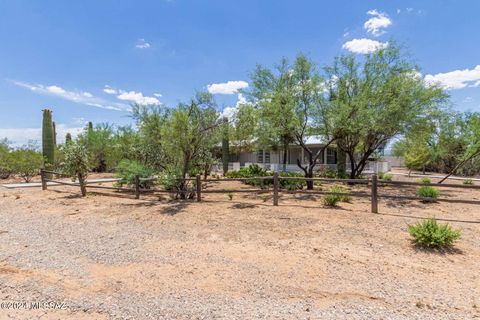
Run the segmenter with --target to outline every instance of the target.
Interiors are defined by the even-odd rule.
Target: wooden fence
[[[273,193],[273,205],[278,206],[281,193],[298,194],[339,195],[335,192],[318,190],[292,190],[282,189],[280,186],[280,180],[315,181],[326,183],[340,183],[352,185],[365,185],[370,192],[354,191],[347,190],[345,195],[356,197],[365,197],[370,198],[371,204],[371,213],[378,213],[378,198],[428,201],[436,201],[455,202],[475,204],[480,204],[479,200],[453,199],[441,198],[435,199],[416,196],[398,195],[392,195],[379,193],[380,186],[426,186],[428,185],[443,188],[480,189],[480,185],[444,184],[427,184],[418,182],[396,181],[387,181],[379,180],[375,173],[368,179],[342,179],[320,178],[290,177],[280,177],[277,171],[272,176],[244,178],[202,179],[198,174],[195,178],[177,179],[180,180],[194,182],[194,188],[187,190],[167,190],[155,188],[141,188],[142,182],[149,181],[159,181],[159,177],[141,178],[137,176],[133,188],[93,185],[104,182],[86,181],[83,187],[86,188],[102,189],[127,192],[135,194],[135,199],[139,199],[142,193],[153,193],[194,194],[197,202],[202,201],[202,194],[215,193]],[[216,189],[210,190],[202,188],[205,183],[229,181],[263,181],[268,180],[273,181],[272,188],[263,189]],[[69,182],[48,178],[51,176],[65,176],[64,174],[47,170],[41,170],[42,189],[47,191],[47,182],[52,182],[61,185],[77,186],[82,187],[79,182]],[[118,181],[121,179],[111,179]]]

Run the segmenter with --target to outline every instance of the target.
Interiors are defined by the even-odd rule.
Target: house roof
[[[317,135],[313,135],[311,136],[307,136],[305,142],[306,145],[322,144],[326,144],[328,142],[325,136]]]

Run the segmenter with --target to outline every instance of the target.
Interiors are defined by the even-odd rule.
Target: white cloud
[[[21,146],[26,145],[31,141],[35,141],[41,144],[42,134],[42,130],[39,126],[38,128],[0,128],[0,139],[7,138],[11,142],[12,146],[17,147]],[[65,124],[56,124],[57,139],[57,143],[64,143],[67,132],[71,134],[74,139],[85,127],[77,127],[75,126],[71,127]]]
[[[151,47],[151,44],[147,42],[146,41],[146,40],[142,38],[137,40],[137,44],[135,46],[136,48],[141,49],[147,49]]]
[[[380,12],[375,9],[371,10],[370,10],[366,13],[371,16],[373,16],[364,23],[364,27],[367,31],[375,36],[377,36],[381,35],[385,33],[385,28],[389,27],[392,23],[392,22],[386,13]]]
[[[238,93],[239,90],[243,89],[248,87],[248,83],[244,81],[229,81],[225,83],[217,83],[211,84],[207,86],[208,91],[212,94],[233,94]]]
[[[124,110],[129,108],[129,106],[124,104],[116,103],[112,103],[101,98],[93,96],[91,93],[83,91],[73,90],[74,91],[67,90],[57,85],[53,85],[47,86],[40,84],[31,84],[26,82],[18,81],[10,81],[16,85],[28,89],[35,93],[55,96],[77,103],[106,109],[117,110]]]
[[[433,75],[429,74],[424,77],[425,81],[429,84],[436,84],[441,86],[446,89],[450,90],[461,89],[467,87],[471,87],[480,86],[480,65],[477,65],[475,68],[471,69],[456,70],[449,72],[444,73],[440,73]]]
[[[388,46],[388,43],[384,43],[374,40],[363,38],[361,39],[354,39],[347,42],[343,44],[342,48],[350,51],[354,53],[366,54],[371,53],[377,50],[384,48]]]
[[[111,86],[106,85],[104,89],[103,90],[105,93],[110,94],[117,94],[117,90],[110,87]]]
[[[462,102],[465,103],[469,103],[474,101],[475,100],[471,97],[467,97],[463,99]]]
[[[231,123],[235,118],[238,112],[238,107],[225,107],[222,112],[220,116],[222,119],[226,117]]]
[[[163,96],[159,93],[154,93],[153,96],[155,97],[144,96],[142,92],[131,91],[127,91],[119,89],[114,88],[106,84],[103,91],[108,94],[115,95],[119,100],[128,101],[143,105],[158,105],[162,103],[157,99]]]
[[[236,105],[238,108],[239,106],[247,103],[247,101],[243,94],[241,93],[240,92],[237,96],[238,99]]]
[[[160,104],[160,102],[157,98],[153,97],[144,96],[143,93],[139,92],[131,91],[125,92],[127,91],[119,91],[120,93],[117,97],[118,99],[128,101],[134,102],[141,105],[156,105]]]
[[[238,99],[236,103],[235,107],[225,107],[220,115],[220,118],[224,118],[224,117],[228,118],[229,121],[234,121],[234,120],[237,115],[239,108],[243,105],[247,103],[247,101],[243,94],[239,93],[238,93],[237,97]]]

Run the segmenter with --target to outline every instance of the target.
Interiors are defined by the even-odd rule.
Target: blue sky
[[[128,105],[135,101],[173,105],[190,97],[197,90],[209,90],[214,92],[221,109],[236,106],[239,89],[248,85],[249,75],[257,63],[271,66],[284,56],[291,59],[299,52],[306,53],[321,66],[331,63],[335,55],[351,52],[362,54],[393,40],[406,45],[428,81],[439,82],[451,93],[454,109],[480,111],[480,42],[478,37],[480,1],[440,0],[418,1],[326,1],[194,0],[118,1],[114,0],[50,1],[0,0],[0,138],[5,137],[18,144],[40,137],[41,110],[46,107],[51,108],[59,130],[60,142],[67,131],[76,132],[88,121],[130,124]]]

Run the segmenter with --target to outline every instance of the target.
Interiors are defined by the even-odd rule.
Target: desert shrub
[[[298,180],[288,180],[280,179],[280,187],[291,191],[303,189],[306,185],[306,181]],[[300,173],[292,172],[282,172],[278,175],[281,177],[304,177],[304,175]]]
[[[0,154],[0,179],[8,179],[13,172],[12,164],[11,161],[11,157],[10,153],[6,153],[4,154]]]
[[[340,186],[333,186],[330,190],[331,193],[339,198],[339,201],[343,202],[347,202],[351,201],[351,197],[348,191],[344,187]]]
[[[35,175],[39,174],[40,169],[43,165],[44,159],[41,153],[31,149],[25,148],[21,149],[18,149],[9,153],[9,167],[13,172],[17,174],[25,180],[25,182],[30,182]]]
[[[263,177],[271,175],[268,171],[255,164],[250,165],[250,166],[242,168],[237,171],[231,171],[227,172],[226,177],[229,178],[240,178]],[[273,179],[257,179],[252,180],[244,181],[245,184],[260,186],[269,185],[273,184]]]
[[[7,139],[2,139],[4,140],[0,140],[0,179],[5,179],[9,178],[13,171],[11,167],[9,143]]]
[[[422,178],[419,180],[420,183],[425,184],[431,184],[431,179],[426,177]]]
[[[82,195],[86,197],[86,192],[85,183],[89,170],[90,172],[91,166],[87,150],[85,147],[77,142],[73,142],[66,145],[64,150],[65,154],[65,158],[63,168],[63,172],[69,176],[74,180],[78,178],[81,188]]]
[[[463,179],[463,184],[466,185],[472,185],[474,184],[472,179],[465,179],[464,181]]]
[[[121,179],[117,184],[121,186],[126,185],[131,187],[135,186],[135,180],[137,175],[140,178],[148,178],[152,176],[154,172],[151,168],[145,166],[135,161],[123,159],[117,167],[117,171],[116,176]],[[155,181],[153,180],[144,181],[140,180],[140,188],[149,188],[153,185]]]
[[[233,200],[233,193],[228,193],[227,195],[229,199],[229,200]]]
[[[437,199],[440,193],[439,190],[433,187],[429,186],[420,186],[417,191],[417,195],[421,197],[426,198],[433,200]]]
[[[380,179],[383,181],[387,181],[388,182],[393,180],[393,175],[391,174],[384,173]]]
[[[319,169],[315,174],[316,177],[325,178],[336,178],[337,176],[337,171],[333,169],[328,167],[324,167],[324,168]]]
[[[332,207],[336,206],[338,202],[339,202],[341,197],[339,195],[333,194],[326,194],[322,199],[324,205]]]
[[[262,168],[256,164],[253,164],[248,167],[244,167],[237,171],[231,171],[227,172],[226,177],[231,178],[245,178],[260,177],[271,176],[274,174]],[[295,190],[302,189],[306,184],[306,182],[301,180],[285,180],[280,179],[279,183],[280,187],[289,190]],[[259,179],[255,180],[242,181],[246,184],[258,186],[262,186],[273,185],[273,179]],[[304,175],[300,173],[292,172],[280,172],[279,175],[281,177],[303,177]]]
[[[430,218],[422,221],[414,225],[409,225],[408,230],[411,236],[413,237],[413,241],[418,245],[430,248],[437,248],[448,247],[452,245],[454,241],[458,239],[461,235],[461,231],[452,229],[448,224],[438,224],[435,218]]]
[[[192,182],[193,181],[184,181],[182,178],[182,173],[181,169],[175,166],[167,166],[162,172],[159,179],[160,183],[165,190],[172,191],[177,191],[172,196],[177,199],[183,195],[183,198],[188,199],[194,198],[196,191]]]

